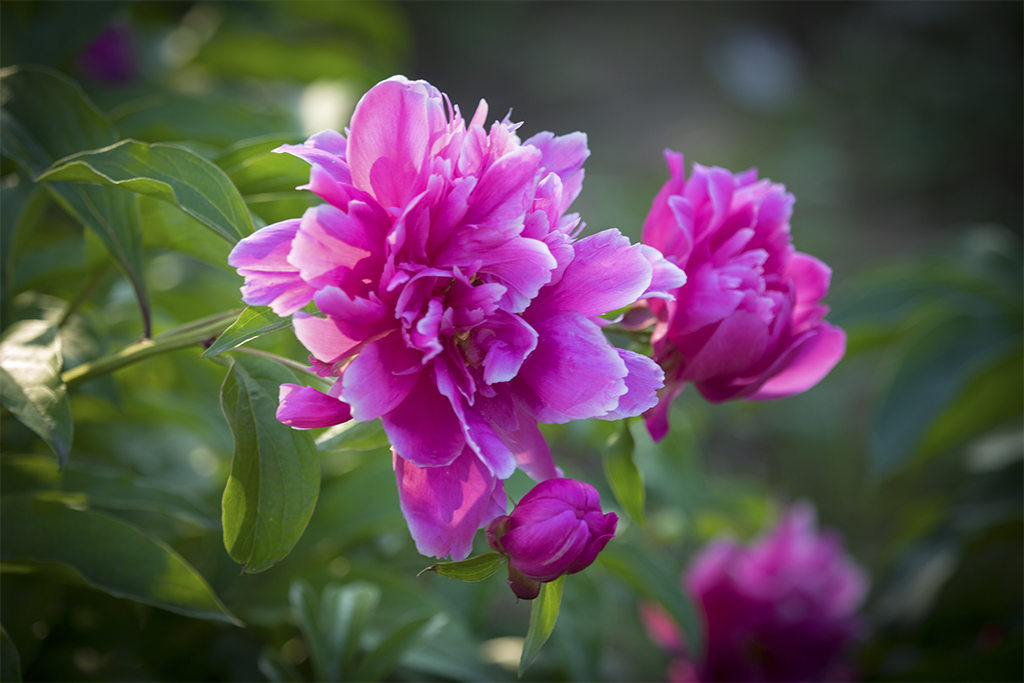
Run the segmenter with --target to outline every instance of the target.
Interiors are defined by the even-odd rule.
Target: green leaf
[[[308,431],[294,430],[276,420],[280,384],[296,382],[292,373],[274,362],[258,357],[247,356],[234,359],[221,388],[221,406],[236,441],[229,478],[222,498],[222,520],[225,546],[233,559],[243,565],[246,572],[263,571],[285,557],[301,536],[309,521],[318,497],[320,481],[319,459],[314,441]]]
[[[932,318],[908,344],[885,393],[877,405],[870,438],[872,465],[876,473],[885,475],[898,468],[915,453],[930,426],[939,416],[970,384],[973,380],[1014,344],[1019,348],[1019,331],[1015,333],[1011,324],[1000,316],[949,315],[941,313]]]
[[[366,422],[359,422],[352,420],[329,428],[316,438],[317,447],[322,452],[345,451],[367,451],[387,446],[389,442],[380,419]]]
[[[635,523],[641,527],[645,526],[644,506],[645,498],[644,479],[633,459],[635,444],[629,429],[628,420],[623,420],[618,431],[610,437],[603,451],[603,463],[605,476],[619,504]]]
[[[561,603],[562,587],[566,576],[562,576],[553,581],[542,584],[539,596],[532,603],[529,627],[520,660],[518,674],[520,678],[532,663],[552,632],[556,623]]]
[[[278,192],[294,193],[297,186],[308,183],[310,175],[310,164],[288,153],[277,153],[272,150],[295,140],[288,141],[276,136],[235,147],[216,161],[244,196]]]
[[[315,676],[319,680],[327,680],[323,670],[324,657],[322,652],[323,642],[319,629],[319,621],[317,617],[317,606],[316,595],[307,581],[299,579],[293,582],[289,588],[289,602],[305,641],[306,647],[313,664]]]
[[[683,591],[678,578],[678,563],[658,562],[651,554],[624,543],[614,543],[606,547],[598,557],[598,563],[624,580],[638,594],[646,599],[657,601],[667,609],[684,632],[689,654],[695,662],[703,656],[703,634],[697,614],[692,603]]]
[[[56,71],[42,67],[10,67],[0,71],[0,142],[3,154],[11,158],[35,177],[61,158],[83,151],[115,144],[120,137],[112,124],[84,94],[78,84]],[[98,236],[131,281],[142,312],[145,337],[150,335],[150,311],[143,276],[141,226],[134,196],[110,188],[55,182],[44,185],[71,216]]]
[[[275,650],[269,647],[264,647],[257,659],[257,666],[262,674],[270,681],[274,683],[301,683],[305,680],[294,666]]]
[[[79,152],[61,160],[39,175],[39,181],[64,181],[92,183],[129,190],[136,193],[155,197],[176,206],[209,227],[233,244],[253,232],[252,220],[240,195],[226,174],[210,161],[180,146],[159,143],[149,144],[131,140],[124,140],[116,144],[99,149]]]
[[[437,563],[421,571],[420,575],[428,571],[444,576],[466,582],[477,582],[488,578],[495,573],[499,568],[505,564],[505,558],[499,552],[489,552],[462,561]]]
[[[25,560],[60,563],[76,570],[87,583],[116,597],[127,598],[192,617],[242,624],[224,606],[201,575],[170,547],[148,536],[133,525],[88,509],[72,508],[61,503],[24,496],[5,496],[0,505],[0,534],[3,538],[0,558],[8,561]]]
[[[21,672],[20,657],[16,647],[5,629],[0,625],[0,683],[18,682],[22,681]]]
[[[56,454],[61,467],[67,462],[73,438],[73,422],[65,385],[61,378],[62,361],[60,340],[57,328],[52,323],[41,320],[27,320],[16,323],[9,328],[0,344],[0,402],[21,422],[42,438]]]
[[[326,645],[321,650],[324,657],[323,666],[325,680],[346,680],[346,674],[352,670],[363,632],[376,610],[380,600],[380,590],[376,585],[359,581],[341,587],[335,584],[327,584],[322,593],[319,620],[320,632]]]
[[[212,510],[208,510],[204,505],[138,476],[128,471],[74,462],[59,470],[49,458],[33,456],[7,458],[0,466],[0,489],[5,493],[52,491],[79,494],[78,499],[92,507],[116,510],[145,510],[169,515],[208,529],[219,529],[220,525]]]
[[[269,307],[260,307],[248,306],[240,314],[237,320],[217,338],[215,342],[203,353],[201,357],[209,357],[218,355],[236,348],[252,340],[269,333],[291,326],[291,320],[287,318],[282,318],[273,313]]]
[[[442,613],[429,617],[413,618],[400,625],[388,634],[380,644],[365,656],[352,676],[352,680],[363,681],[378,681],[384,678],[398,663],[407,651],[435,637],[448,622],[448,617]]]

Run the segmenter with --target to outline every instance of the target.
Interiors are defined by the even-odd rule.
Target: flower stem
[[[200,344],[216,337],[229,327],[237,318],[239,311],[233,310],[191,322],[163,333],[154,338],[145,338],[116,352],[81,364],[63,373],[61,377],[66,386],[71,386],[120,369],[134,363],[156,355]]]

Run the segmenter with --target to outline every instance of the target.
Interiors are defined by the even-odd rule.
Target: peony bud
[[[578,572],[589,566],[614,534],[618,519],[614,513],[602,513],[598,492],[590,484],[565,478],[556,478],[541,482],[525,495],[510,515],[498,517],[489,524],[485,533],[489,545],[509,558],[509,584],[520,599],[535,599],[539,593],[540,584],[552,581],[564,575]]]

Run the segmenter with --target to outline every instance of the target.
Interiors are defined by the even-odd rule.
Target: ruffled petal
[[[351,406],[353,418],[359,421],[369,421],[389,413],[405,400],[423,373],[419,368],[419,354],[406,348],[399,334],[392,334],[366,345],[347,367],[343,379],[341,398]]]
[[[844,356],[846,345],[846,336],[843,330],[822,322],[787,355],[785,368],[766,381],[757,392],[748,397],[752,400],[767,400],[787,397],[808,390],[822,380]]]
[[[310,315],[298,311],[293,317],[293,326],[297,338],[316,359],[325,363],[332,363],[353,354],[362,340],[350,338],[341,332],[333,320]]]
[[[438,391],[432,371],[428,370],[417,374],[418,381],[410,389],[402,402],[382,416],[382,424],[394,451],[403,458],[421,467],[439,467],[451,464],[467,446],[463,425],[448,399]],[[351,365],[345,376],[347,380],[352,369]]]
[[[653,360],[640,354],[621,349],[615,349],[626,365],[628,374],[625,378],[627,392],[621,396],[615,409],[600,417],[606,420],[617,420],[639,415],[658,404],[658,390],[664,386],[664,372]]]
[[[560,136],[546,131],[537,134],[525,141],[523,145],[537,147],[543,154],[540,165],[544,172],[553,172],[559,177],[562,186],[561,197],[558,213],[564,213],[580,193],[584,177],[583,164],[590,154],[585,133],[576,132]]]
[[[402,511],[418,550],[423,555],[441,558],[450,555],[455,562],[464,559],[471,553],[474,534],[496,517],[505,514],[506,504],[502,485],[467,447],[450,465],[443,467],[419,467],[395,454],[393,461]]]
[[[284,384],[280,386],[279,405],[276,416],[279,421],[296,429],[307,429],[327,427],[347,422],[351,419],[349,406],[342,401],[309,387],[292,384]]]
[[[303,307],[312,299],[315,290],[300,277],[299,269],[290,264],[287,259],[301,221],[295,218],[268,226],[241,240],[233,249],[227,260],[245,279],[245,283],[241,289],[244,301],[249,305],[268,305],[278,316],[287,316]]]
[[[795,302],[792,314],[793,332],[800,332],[818,323],[829,309],[819,303],[828,293],[832,271],[827,265],[815,257],[797,252],[790,258],[785,275],[791,278],[795,294]]]

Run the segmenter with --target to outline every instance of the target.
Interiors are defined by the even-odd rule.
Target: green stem
[[[81,364],[63,373],[61,377],[66,386],[71,386],[117,370],[150,357],[171,351],[201,344],[216,337],[229,327],[237,318],[239,311],[235,310],[215,315],[183,325],[150,339],[143,339],[116,352]]]

